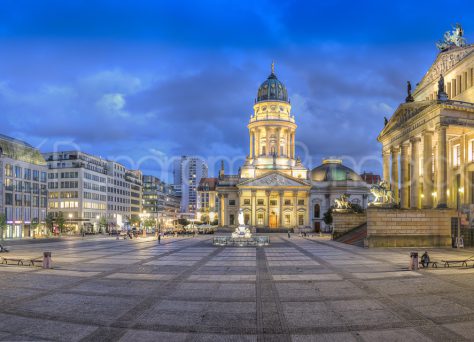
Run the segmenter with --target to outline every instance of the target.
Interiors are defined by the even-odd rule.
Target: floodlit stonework
[[[238,175],[225,175],[224,170],[220,171],[216,187],[219,201],[218,220],[220,226],[237,226],[237,220],[239,209],[243,210],[245,224],[255,227],[284,228],[303,228],[309,226],[309,197],[311,185],[308,179],[308,170],[295,155],[295,138],[297,125],[294,117],[291,113],[291,106],[286,87],[276,78],[273,63],[271,73],[259,88],[254,107],[254,113],[251,117],[248,126],[250,139],[249,154]]]

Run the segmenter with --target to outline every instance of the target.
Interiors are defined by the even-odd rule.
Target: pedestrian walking
[[[291,238],[290,234],[290,230],[288,230],[288,238]]]
[[[158,243],[161,244],[161,233],[158,233]]]

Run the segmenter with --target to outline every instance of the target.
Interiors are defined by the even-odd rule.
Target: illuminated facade
[[[202,178],[200,182],[198,187],[197,208],[197,220],[203,222],[207,223],[208,222],[212,223],[217,217],[218,207],[218,197],[216,189],[217,182],[218,178]]]
[[[216,187],[219,200],[218,220],[220,226],[236,226],[239,208],[243,209],[245,224],[255,227],[284,228],[301,228],[309,226],[309,197],[311,185],[308,179],[308,171],[295,155],[295,138],[297,125],[295,121],[295,117],[291,115],[291,107],[286,88],[277,78],[272,64],[271,73],[259,88],[248,127],[250,140],[249,147],[249,153],[239,175],[225,175],[222,167],[220,171]]]
[[[0,181],[0,213],[5,215],[7,225],[3,232],[3,238],[13,238],[34,237],[45,233],[43,228],[46,216],[47,196],[47,181],[46,177],[47,173],[47,168],[46,163],[40,152],[35,148],[25,142],[2,135],[0,135],[0,168],[1,172]]]
[[[462,37],[462,29],[457,33],[453,32],[453,37],[458,33],[457,39],[452,39],[454,43],[447,41],[437,45],[441,50],[434,62],[412,94],[410,83],[408,87],[408,95],[405,102],[400,105],[385,126],[377,139],[382,143],[383,165],[383,179],[390,183],[397,203],[403,208],[419,208],[448,207],[455,208],[459,205],[469,207],[474,203],[474,45],[467,45]]]
[[[313,229],[317,232],[321,230],[324,231],[330,231],[330,226],[324,222],[324,214],[335,204],[335,200],[344,195],[348,196],[348,200],[352,205],[356,205],[363,209],[367,209],[369,194],[369,185],[353,170],[342,164],[342,160],[334,159],[325,159],[321,165],[316,167],[311,170],[310,178],[312,183],[310,215]]]

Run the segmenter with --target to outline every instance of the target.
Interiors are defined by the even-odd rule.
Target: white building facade
[[[128,225],[133,214],[139,216],[141,209],[141,175],[139,171],[129,170],[119,163],[78,151],[64,151],[43,154],[48,166],[49,210],[56,218],[61,211],[64,218],[67,230],[72,233],[107,231],[114,229],[122,229]]]

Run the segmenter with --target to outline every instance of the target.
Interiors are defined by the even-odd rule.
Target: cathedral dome
[[[362,178],[356,172],[349,168],[343,165],[341,160],[333,159],[328,159],[323,161],[323,164],[311,170],[311,180],[317,182],[323,182],[346,181],[362,181]]]
[[[280,101],[289,102],[288,97],[287,90],[283,83],[279,81],[274,72],[274,65],[272,62],[272,71],[268,78],[260,86],[258,90],[256,102],[269,101]]]

